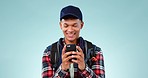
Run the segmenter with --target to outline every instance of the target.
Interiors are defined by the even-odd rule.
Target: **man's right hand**
[[[65,45],[62,51],[62,60],[61,69],[65,71],[70,68],[70,64],[73,63],[68,60],[72,59],[72,56],[69,56],[73,53],[71,52],[66,52],[66,47]]]

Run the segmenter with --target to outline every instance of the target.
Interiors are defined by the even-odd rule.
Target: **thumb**
[[[67,45],[65,45],[62,50],[62,55],[64,55],[65,54],[66,46]]]

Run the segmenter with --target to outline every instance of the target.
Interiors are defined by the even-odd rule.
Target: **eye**
[[[65,24],[64,23],[64,27],[67,28],[69,26]]]
[[[73,27],[77,27],[79,25],[75,24],[74,23]]]

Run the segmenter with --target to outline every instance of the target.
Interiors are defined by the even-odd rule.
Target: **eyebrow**
[[[77,24],[78,23],[74,23],[73,25],[72,23],[72,26]],[[65,25],[69,25],[70,24],[64,23]]]

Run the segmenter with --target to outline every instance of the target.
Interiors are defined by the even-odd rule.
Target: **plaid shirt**
[[[75,78],[87,78],[85,77],[90,78],[105,78],[104,62],[103,55],[101,51],[98,49],[100,48],[94,45],[95,47],[95,56],[90,58],[89,61],[90,61],[92,65],[90,66],[89,67],[87,63],[86,62],[86,66],[85,70],[81,71],[77,69],[79,68],[74,68],[75,74],[74,72]],[[70,78],[70,74],[69,71],[65,71],[61,70],[61,66],[60,64],[57,70],[54,69],[56,68],[52,68],[51,60],[50,55],[51,54],[50,47],[52,46],[49,46],[44,52],[42,59],[42,78]],[[80,47],[83,46],[85,46],[80,44],[83,44],[84,41],[83,38],[80,37],[80,43],[79,41]],[[60,41],[64,39],[60,39],[59,42],[59,43],[63,43]],[[85,50],[83,49],[82,49],[83,51]]]

